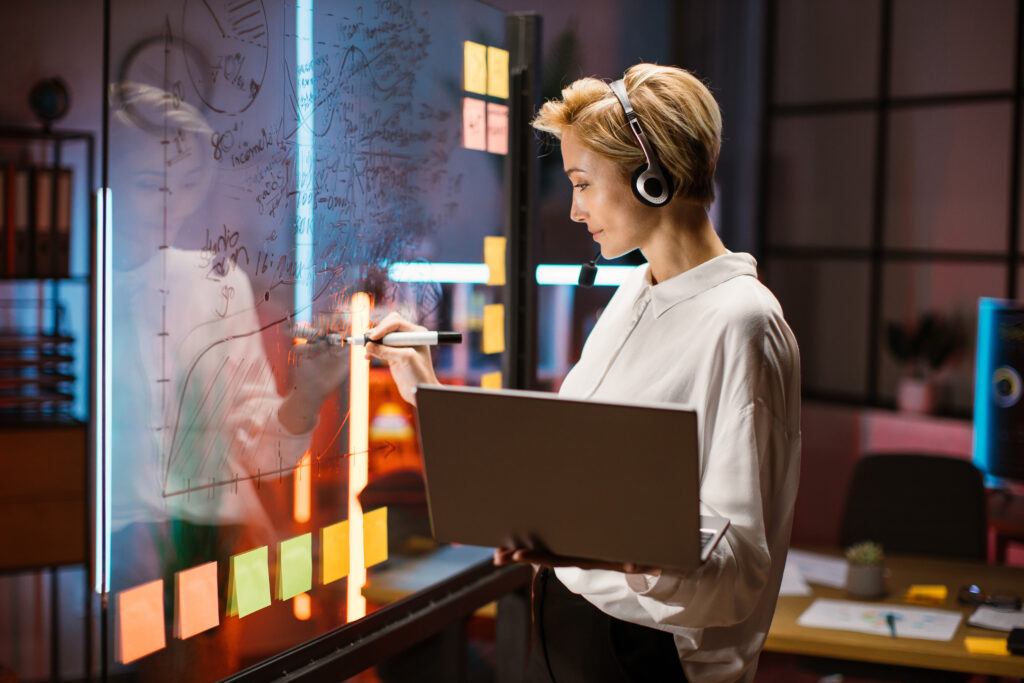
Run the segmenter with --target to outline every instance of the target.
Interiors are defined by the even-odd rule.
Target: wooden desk
[[[1005,637],[1006,633],[966,626],[966,620],[974,608],[959,605],[955,597],[961,586],[976,583],[986,592],[1005,591],[1024,597],[1024,569],[1020,568],[933,559],[892,556],[887,559],[889,595],[882,600],[872,601],[906,605],[901,598],[911,584],[943,584],[949,588],[948,600],[934,608],[962,611],[964,618],[951,641],[941,642],[907,638],[893,638],[854,632],[797,626],[796,620],[816,598],[846,598],[843,590],[812,584],[813,596],[781,596],[764,649],[771,651],[981,674],[1024,677],[1024,655],[1005,656],[969,654],[964,645],[965,636],[990,637]]]

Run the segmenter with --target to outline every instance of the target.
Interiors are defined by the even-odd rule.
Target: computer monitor
[[[994,479],[1024,482],[1024,363],[1024,302],[991,298],[980,298],[978,309],[977,344],[975,376],[974,436],[973,462],[980,471]]]

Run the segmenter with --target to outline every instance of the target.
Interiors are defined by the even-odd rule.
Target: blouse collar
[[[726,281],[739,276],[748,276],[757,277],[756,262],[751,254],[730,252],[711,259],[663,282],[654,285],[650,285],[649,264],[645,264],[643,277],[644,289],[650,291],[655,316],[659,317],[675,305],[704,292]]]

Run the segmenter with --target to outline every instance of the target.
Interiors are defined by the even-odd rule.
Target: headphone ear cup
[[[672,187],[663,174],[659,173],[645,164],[638,167],[632,175],[631,188],[635,197],[644,204],[653,207],[660,207],[668,203],[672,195]]]

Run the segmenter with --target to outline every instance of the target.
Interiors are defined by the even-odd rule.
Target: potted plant
[[[884,553],[881,545],[871,541],[863,541],[850,546],[846,551],[848,566],[846,585],[846,591],[851,597],[860,598],[877,598],[885,595],[884,568]]]
[[[890,322],[887,327],[887,338],[889,350],[904,369],[898,388],[897,403],[899,409],[906,412],[930,413],[935,405],[935,378],[963,346],[964,338],[959,320],[945,318],[934,312],[927,312],[915,323]]]

